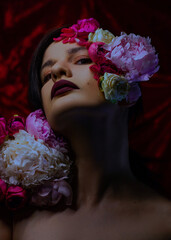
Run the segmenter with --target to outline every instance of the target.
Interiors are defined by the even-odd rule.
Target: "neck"
[[[78,137],[74,138],[74,134],[70,135],[72,136],[69,140],[71,144],[71,147],[74,153],[74,162],[76,166],[77,170],[77,192],[76,207],[79,208],[83,206],[83,205],[89,207],[90,207],[96,204],[99,199],[100,184],[102,180],[102,175],[103,175],[101,170],[97,163],[95,162],[92,156],[92,152],[82,137],[81,139]]]
[[[112,201],[120,201],[118,202],[127,201],[134,201],[137,199],[139,202],[145,200],[155,198],[156,196],[159,197],[157,193],[152,189],[136,179],[130,169],[127,168],[123,173],[119,171],[119,177],[117,174],[109,175],[104,173],[104,168],[100,166],[98,162],[92,157],[91,151],[86,150],[87,154],[81,150],[79,142],[78,149],[74,147],[76,155],[75,163],[78,170],[78,180],[77,178],[78,183],[76,205],[77,209],[80,208],[84,208],[88,209],[93,208],[99,206],[106,206],[102,205]]]
[[[88,146],[85,144],[80,144],[84,141],[72,141],[72,147],[75,153],[75,162],[78,172],[78,178],[77,180],[78,184],[77,191],[76,208],[92,208],[104,203],[107,201],[116,200],[122,201],[129,200],[136,197],[136,198],[143,199],[148,196],[151,195],[150,190],[146,186],[139,182],[134,178],[132,173],[128,165],[123,171],[118,168],[118,172],[113,170],[114,173],[109,175],[104,171],[104,167],[101,166],[95,159],[91,149],[84,146]],[[125,160],[129,163],[128,159]]]
[[[150,197],[155,196],[155,192],[138,181],[134,177],[130,167],[128,155],[127,125],[122,123],[120,127],[120,121],[114,122],[120,117],[114,115],[112,119],[108,119],[105,121],[106,113],[105,111],[101,111],[102,116],[99,116],[99,111],[92,116],[92,112],[86,110],[85,112],[78,110],[75,115],[71,112],[62,115],[59,124],[61,131],[68,139],[75,155],[75,162],[78,174],[77,185],[77,192],[76,207],[92,207],[107,200],[112,200],[116,199],[120,201],[124,200],[139,198],[139,200]],[[109,117],[111,117],[114,111],[110,111]]]
[[[77,157],[76,162],[78,169],[78,191],[77,206],[80,207],[84,205],[84,206],[88,207],[95,206],[100,200],[101,183],[103,178],[103,175],[101,169],[97,167],[97,165],[91,161],[90,162],[90,158],[86,159],[86,158],[78,158]]]

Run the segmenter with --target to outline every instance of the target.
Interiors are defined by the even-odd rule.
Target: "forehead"
[[[43,63],[48,59],[55,59],[59,57],[60,59],[63,55],[64,56],[78,52],[79,51],[75,51],[72,49],[76,49],[80,51],[86,51],[88,54],[88,50],[84,47],[81,46],[76,43],[68,43],[64,44],[61,42],[54,42],[50,44],[46,50],[43,57],[43,62],[41,63]]]

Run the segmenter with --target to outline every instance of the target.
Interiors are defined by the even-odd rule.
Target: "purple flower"
[[[131,103],[131,105],[134,105],[141,95],[141,91],[139,85],[138,87],[138,83],[131,83],[130,86],[130,88],[127,96],[126,99],[128,103]]]
[[[60,201],[62,197],[64,197],[66,206],[67,205],[71,205],[72,201],[72,191],[71,187],[63,178],[59,179],[56,179],[50,182],[48,182],[43,185],[42,185],[36,189],[35,193],[33,193],[31,200],[31,204],[37,206],[54,206]]]
[[[57,138],[50,126],[42,110],[40,109],[34,112],[30,113],[26,120],[26,130],[27,130],[29,134],[33,135],[35,138],[40,139],[41,139],[51,147],[53,148],[57,148],[58,149],[60,147],[64,154],[66,152],[65,145],[65,144],[62,138],[59,137]]]
[[[126,35],[128,34],[122,33],[121,36],[117,37],[112,40],[112,42],[107,45],[103,47],[110,52],[106,54],[107,58],[112,61],[113,64],[124,73],[125,78],[130,82],[137,81],[148,81],[152,74],[153,74],[158,71],[159,68],[158,63],[158,56],[155,52],[155,48],[151,45],[151,41],[149,37],[147,38],[142,37],[138,35],[132,34]]]

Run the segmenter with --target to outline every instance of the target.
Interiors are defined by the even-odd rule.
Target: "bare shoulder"
[[[160,198],[155,198],[139,201],[136,200],[133,202],[128,201],[120,207],[120,212],[118,212],[118,219],[121,219],[116,224],[117,228],[116,232],[119,234],[124,232],[125,236],[127,236],[127,239],[131,239],[144,240],[148,239],[155,240],[167,240],[171,239],[171,201],[158,197]],[[124,237],[120,239],[124,239]]]
[[[7,223],[1,220],[0,221],[0,239],[7,240],[11,240],[12,234],[12,225],[10,226],[11,225],[5,224]]]
[[[1,206],[0,207],[0,239],[7,240],[11,240],[12,236],[12,216],[9,211],[5,208]]]
[[[58,211],[40,210],[32,211],[26,210],[21,213],[23,214],[17,214],[14,216],[13,225],[13,240],[35,240],[39,239],[43,240],[46,239],[52,240],[56,240],[58,235],[59,235],[59,228],[60,230],[62,225],[63,227],[62,220],[66,215],[68,211],[68,210],[62,212],[62,213]]]
[[[98,207],[89,209],[89,208],[84,207],[76,211],[70,209],[60,212],[52,212],[43,210],[41,211],[35,211],[28,217],[23,218],[14,222],[13,240],[35,240],[39,239],[60,240],[66,239],[67,240],[75,240],[80,239],[85,240],[89,239],[90,240],[114,240],[112,239],[121,240],[130,240],[134,239],[139,240],[144,240],[148,239],[153,240],[167,240],[171,239],[171,202],[162,198],[157,199],[152,199],[140,201],[135,200],[133,201],[112,201],[107,203],[103,206],[99,205]]]

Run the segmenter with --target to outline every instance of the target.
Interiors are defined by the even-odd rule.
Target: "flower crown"
[[[56,137],[56,136],[50,127],[41,109],[34,111],[25,119],[15,114],[7,123],[4,117],[0,117],[0,201],[3,202],[4,200],[7,206],[10,210],[16,210],[22,207],[28,203],[35,206],[46,207],[55,205],[60,201],[62,197],[65,198],[66,205],[70,205],[72,200],[72,191],[70,186],[66,180],[70,170],[71,162],[68,155],[68,148],[66,143],[61,136]]]
[[[132,33],[128,35],[122,32],[120,36],[115,36],[107,30],[103,30],[95,19],[92,18],[88,19],[78,20],[77,24],[75,24],[68,28],[63,28],[59,37],[52,39],[57,42],[61,41],[64,43],[76,43],[87,48],[90,57],[94,63],[90,68],[94,73],[94,77],[98,82],[100,90],[104,93],[105,99],[114,103],[118,103],[124,100],[130,105],[132,105],[138,100],[141,95],[141,91],[138,83],[142,81],[147,81],[153,74],[157,72],[159,68],[158,63],[158,56],[156,53],[155,48],[151,45],[151,41],[149,37],[146,38]]]

